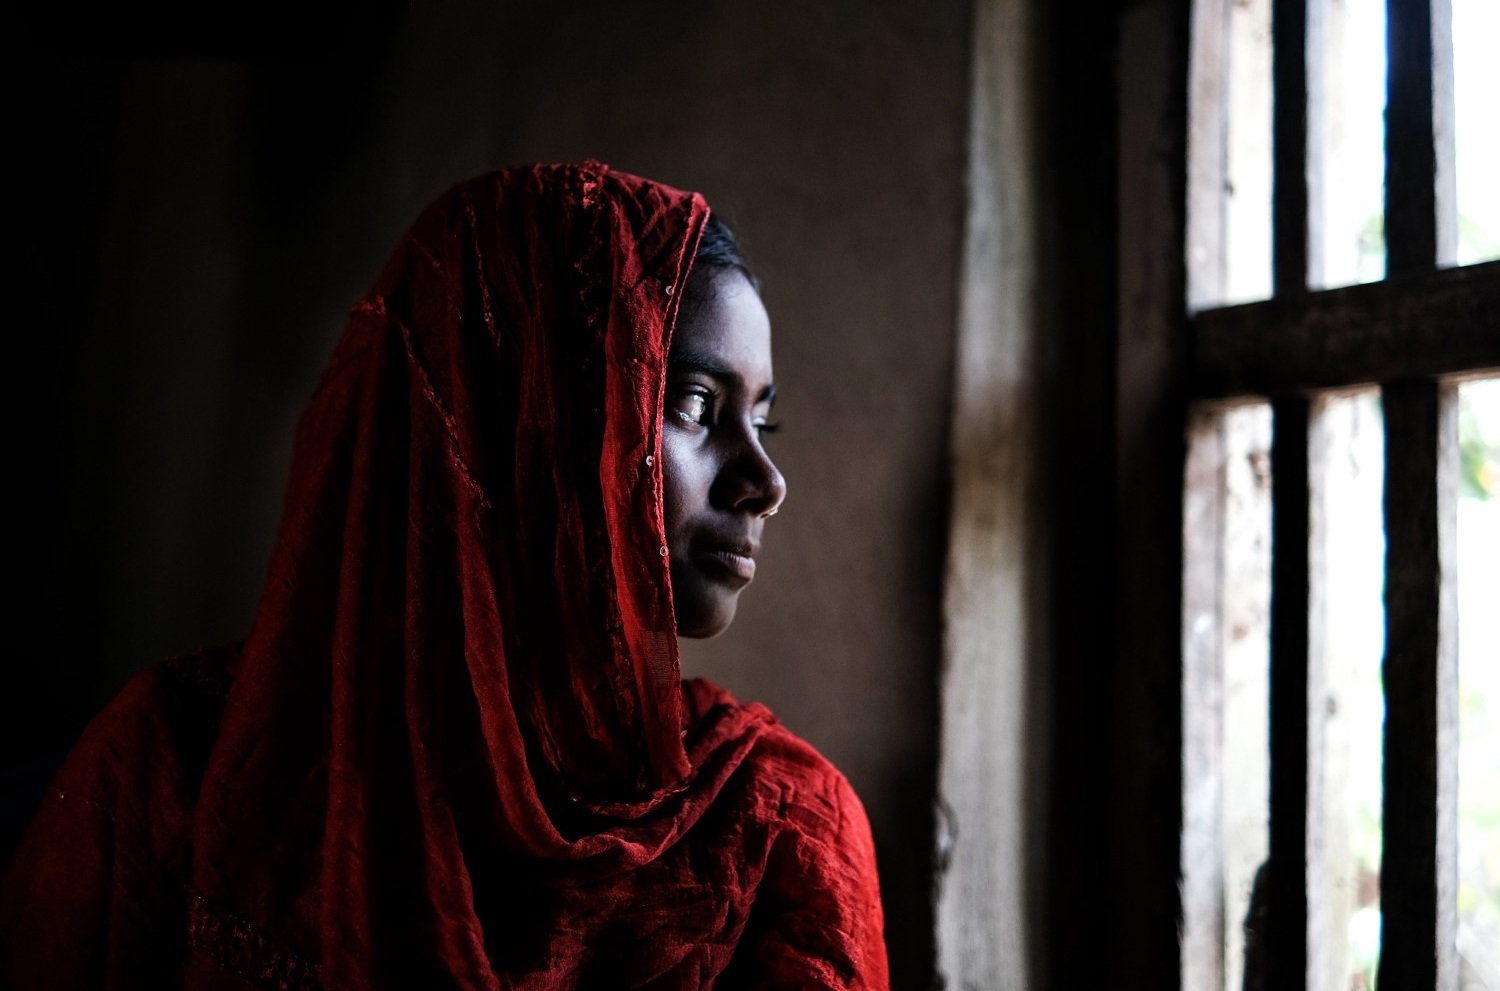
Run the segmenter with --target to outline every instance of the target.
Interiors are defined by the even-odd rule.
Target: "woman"
[[[679,682],[677,635],[710,636],[727,627],[785,485],[761,442],[773,397],[768,323],[751,278],[701,197],[590,164],[510,170],[461,184],[424,211],[359,306],[300,424],[278,540],[262,600],[243,644],[171,661],[139,675],[92,725],[61,771],[0,890],[0,984],[22,988],[882,988],[886,982],[881,916],[868,823],[845,779],[759,705],[742,705],[704,681]]]

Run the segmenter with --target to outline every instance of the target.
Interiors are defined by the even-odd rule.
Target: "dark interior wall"
[[[719,640],[684,647],[684,665],[772,708],[845,770],[866,802],[879,845],[895,986],[925,987],[931,970],[930,845],[948,403],[962,202],[970,6],[962,0],[745,4],[493,4],[448,0],[375,17],[297,52],[269,46],[207,59],[88,50],[52,29],[22,35],[12,69],[26,81],[12,145],[25,150],[16,191],[23,292],[9,351],[19,557],[26,585],[13,604],[38,643],[16,659],[19,689],[4,696],[5,766],[65,750],[85,720],[139,667],[167,654],[240,636],[249,622],[274,529],[292,425],[353,302],[419,207],[455,179],[505,164],[589,157],[700,192],[741,231],[773,318],[784,430],[773,443],[791,490],[734,628]]]
[[[1045,988],[1109,987],[1118,977],[1117,961],[1101,950],[1118,931],[1140,932],[1140,922],[1094,908],[1119,889],[1106,837],[1121,834],[1136,840],[1149,830],[1109,806],[1111,729],[1120,697],[1134,674],[1114,667],[1112,604],[1115,555],[1113,521],[1105,510],[1114,483],[1118,291],[1117,112],[1118,37],[1108,3],[1073,8],[1041,3],[1038,29],[1043,40],[1038,91],[1047,123],[1040,148],[1043,278],[1049,287],[1048,328],[1038,356],[1045,382],[1040,414],[1043,453],[1038,471],[1051,510],[1050,557],[1046,567],[1051,694],[1042,897]]]

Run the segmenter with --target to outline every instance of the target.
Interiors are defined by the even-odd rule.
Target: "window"
[[[1196,0],[1192,22],[1185,235],[1187,324],[1180,370],[1188,401],[1182,592],[1182,986],[1239,989],[1247,966],[1270,988],[1363,989],[1456,987],[1465,929],[1491,925],[1493,890],[1480,876],[1459,918],[1460,803],[1486,791],[1462,779],[1486,767],[1458,749],[1492,745],[1495,699],[1473,657],[1500,644],[1464,629],[1464,688],[1460,687],[1459,569],[1478,588],[1483,557],[1460,545],[1460,499],[1483,481],[1496,426],[1484,426],[1495,384],[1464,384],[1500,370],[1500,279],[1489,200],[1496,126],[1479,116],[1469,78],[1489,70],[1455,24],[1480,32],[1489,8],[1443,0]],[[1358,80],[1384,79],[1383,170],[1370,171],[1371,97]],[[1466,543],[1493,538],[1480,515],[1465,512]],[[1460,724],[1460,691],[1481,712],[1473,732]],[[1463,859],[1475,876],[1500,867],[1466,851]],[[1384,195],[1370,193],[1369,175],[1384,173]],[[1491,751],[1489,793],[1500,791]]]

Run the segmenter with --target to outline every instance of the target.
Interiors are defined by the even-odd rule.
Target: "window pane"
[[[1500,60],[1495,52],[1500,39],[1500,0],[1452,0],[1453,22],[1455,129],[1455,173],[1458,207],[1458,263],[1465,264],[1500,258],[1500,163],[1500,128],[1497,124],[1496,98],[1500,95]]]
[[[1460,955],[1460,987],[1500,988],[1500,758],[1500,608],[1500,474],[1500,379],[1465,384],[1459,388],[1460,470],[1458,513],[1459,678],[1458,911],[1457,949]]]
[[[1381,280],[1386,272],[1383,227],[1386,56],[1384,0],[1326,0],[1323,76],[1326,102],[1324,135],[1309,135],[1309,142],[1322,141],[1323,177],[1322,257],[1320,287],[1332,287]]]
[[[1318,414],[1318,455],[1311,467],[1322,504],[1319,526],[1324,596],[1323,777],[1323,906],[1312,918],[1322,920],[1322,933],[1315,932],[1312,946],[1324,948],[1325,987],[1334,991],[1367,991],[1373,987],[1380,946],[1379,876],[1381,859],[1382,773],[1384,698],[1381,673],[1385,631],[1383,606],[1385,542],[1382,511],[1384,450],[1378,391],[1325,399]]]

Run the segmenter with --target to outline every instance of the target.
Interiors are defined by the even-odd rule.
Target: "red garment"
[[[702,198],[591,164],[506,171],[461,184],[424,211],[359,306],[299,426],[284,514],[263,597],[243,647],[185,657],[142,673],[90,727],[57,778],[0,890],[0,983],[19,988],[885,988],[887,977],[872,843],[862,807],[841,775],[758,705],[741,705],[703,681],[680,683],[662,518],[659,450],[667,348],[679,298],[708,209]]]

